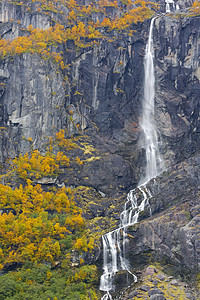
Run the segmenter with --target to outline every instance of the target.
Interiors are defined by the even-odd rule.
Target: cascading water
[[[144,63],[144,75],[145,73],[144,87],[143,110],[142,119],[140,123],[144,133],[143,145],[140,146],[145,149],[146,157],[146,165],[145,176],[140,179],[139,185],[143,184],[147,182],[151,179],[155,177],[164,170],[164,163],[162,159],[160,154],[158,144],[159,146],[157,132],[154,117],[154,112],[155,90],[155,79],[153,58],[154,56],[153,41],[152,37],[153,33],[153,25],[155,19],[153,18],[151,22],[149,34],[148,44],[146,46],[145,56]]]
[[[120,227],[102,236],[103,246],[103,268],[104,272],[101,277],[100,290],[107,292],[102,298],[102,300],[111,300],[112,298],[109,292],[114,289],[113,281],[113,277],[118,270],[125,270],[133,276],[135,282],[137,281],[137,277],[130,271],[129,267],[129,263],[125,256],[126,252],[126,247],[127,239],[126,230],[128,226],[136,224],[138,220],[140,214],[145,208],[149,208],[149,214],[151,214],[149,200],[152,196],[150,190],[145,187],[147,186],[143,185],[130,191],[127,196],[127,200],[124,206],[124,209],[120,215]]]
[[[170,13],[171,11],[170,6],[171,4],[172,10],[172,11],[176,11],[174,10],[178,11],[180,9],[178,3],[176,5],[175,2],[172,0],[165,0],[166,8],[166,13]]]
[[[110,291],[114,289],[113,278],[118,270],[125,270],[133,276],[135,282],[137,281],[137,277],[131,273],[129,263],[125,256],[126,252],[127,235],[126,232],[128,226],[137,224],[140,213],[145,209],[149,209],[149,215],[151,215],[151,210],[149,200],[152,196],[151,191],[146,187],[146,183],[151,179],[164,170],[164,164],[158,149],[158,140],[156,128],[154,121],[154,107],[155,85],[153,58],[153,38],[152,40],[154,19],[152,19],[151,22],[148,42],[146,48],[144,66],[145,75],[144,88],[143,113],[141,124],[144,134],[144,144],[141,146],[145,149],[146,155],[146,165],[145,176],[140,181],[138,188],[130,191],[127,196],[127,200],[124,206],[124,209],[120,215],[120,226],[116,229],[102,236],[103,248],[103,274],[101,277],[100,290],[107,292],[102,298],[102,300],[111,300],[112,298]]]

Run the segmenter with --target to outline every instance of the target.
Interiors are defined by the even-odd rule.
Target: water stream
[[[112,298],[110,291],[115,289],[113,281],[115,274],[120,270],[125,270],[133,276],[135,282],[137,281],[137,277],[130,271],[130,266],[128,261],[126,258],[126,247],[128,240],[126,231],[128,226],[136,224],[138,221],[140,213],[145,210],[151,215],[151,209],[149,204],[149,200],[153,195],[146,185],[149,180],[155,177],[164,170],[164,163],[159,151],[159,144],[155,121],[154,118],[155,80],[153,59],[154,55],[153,42],[153,33],[154,17],[151,21],[148,41],[146,48],[144,62],[144,71],[145,75],[144,82],[144,96],[143,101],[141,126],[143,130],[143,142],[140,146],[145,149],[146,157],[146,164],[145,173],[142,177],[137,188],[129,192],[127,196],[127,200],[124,205],[124,209],[120,215],[120,224],[118,228],[102,236],[103,248],[103,274],[101,277],[100,286],[100,290],[105,291],[105,295],[100,299],[105,300],[111,300]]]
[[[159,174],[164,170],[164,163],[159,151],[159,144],[157,130],[154,117],[155,95],[155,79],[154,64],[153,60],[154,56],[153,41],[153,28],[155,17],[151,21],[149,33],[149,38],[146,47],[144,62],[144,72],[145,76],[144,81],[144,93],[142,115],[142,119],[139,125],[142,127],[144,135],[143,142],[140,147],[145,149],[146,158],[146,162],[145,175],[141,177],[139,185],[146,183],[151,179],[155,177]]]
[[[179,11],[180,8],[178,3],[174,4],[176,3],[172,0],[165,0],[165,4],[166,6],[165,10],[167,14],[168,13],[175,11]]]

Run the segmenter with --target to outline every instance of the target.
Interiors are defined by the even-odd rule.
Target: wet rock
[[[114,280],[115,290],[116,292],[121,291],[124,287],[128,286],[132,283],[134,282],[134,278],[131,274],[126,271],[122,271],[124,270],[117,272],[115,277]],[[137,297],[139,297],[139,293],[138,291]]]
[[[77,82],[71,86],[63,87],[64,74],[57,73],[54,65],[43,61],[36,55],[25,54],[20,57],[16,56],[12,62],[2,61],[0,67],[1,81],[6,87],[0,90],[1,112],[1,126],[6,126],[6,132],[1,140],[0,156],[3,161],[9,152],[15,155],[29,150],[29,143],[25,140],[30,137],[34,140],[34,146],[41,149],[46,135],[52,135],[53,127],[55,132],[66,126],[71,134],[77,132],[76,125],[80,125],[81,129],[93,138],[95,146],[103,152],[111,156],[103,159],[101,163],[94,162],[88,170],[84,169],[84,176],[79,176],[77,181],[81,184],[92,186],[106,194],[113,193],[116,188],[121,188],[127,191],[136,185],[144,168],[145,162],[144,151],[140,148],[141,130],[139,123],[142,107],[141,103],[143,91],[143,58],[142,53],[148,37],[149,21],[142,24],[138,24],[134,36],[120,39],[116,42],[110,43],[102,41],[98,47],[89,51],[85,49],[79,56],[73,47],[70,52],[63,50],[65,62],[72,66],[68,76],[70,82]],[[168,167],[191,156],[199,150],[199,113],[198,96],[200,87],[199,82],[200,76],[198,65],[199,18],[188,18],[178,19],[163,16],[156,19],[154,30],[156,81],[156,118],[162,143],[161,151]],[[1,28],[7,38],[11,38],[20,35],[19,27],[16,31],[9,19],[23,20],[21,26],[27,27],[32,21],[33,27],[42,28],[48,28],[52,18],[56,20],[56,16],[52,15],[48,16],[24,11],[22,6],[18,6],[17,12],[14,4],[2,1],[0,8]],[[66,101],[65,94],[65,87],[70,94]],[[71,123],[69,116],[69,111],[73,111]],[[76,95],[77,90],[85,96]],[[123,60],[123,68],[118,66]],[[11,37],[7,31],[12,32]],[[112,181],[113,185],[107,184]],[[95,169],[94,174],[91,169]]]
[[[153,216],[132,227],[128,228],[128,234],[132,235],[135,239],[130,239],[130,243],[127,247],[127,256],[131,262],[132,266],[137,267],[135,262],[146,263],[151,256],[152,262],[155,258],[157,260],[161,258],[175,267],[174,271],[178,274],[182,272],[194,274],[197,266],[196,262],[200,260],[199,251],[197,250],[200,246],[198,242],[200,233],[198,225],[200,221],[197,208],[199,196],[199,171],[198,171],[200,164],[199,155],[197,155],[177,165],[166,173],[163,173],[162,178],[156,180],[156,186],[153,181],[149,183],[148,187],[153,195],[150,199],[150,203]],[[154,271],[151,269],[145,271],[153,276]],[[190,210],[194,213],[191,215]]]

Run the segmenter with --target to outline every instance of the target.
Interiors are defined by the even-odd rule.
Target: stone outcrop
[[[174,277],[168,275],[162,271],[160,266],[157,263],[157,266],[151,265],[147,266],[141,273],[141,281],[137,283],[134,287],[131,284],[123,293],[119,294],[118,299],[132,299],[136,300],[139,299],[158,300],[175,299],[193,300],[197,299],[196,293],[190,288],[186,282],[182,282],[173,278]]]

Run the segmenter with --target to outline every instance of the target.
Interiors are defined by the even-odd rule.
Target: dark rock
[[[150,300],[166,300],[166,299],[163,295],[157,294],[150,296]]]
[[[151,296],[157,294],[165,294],[158,288],[153,288],[149,290],[148,295],[149,296]]]
[[[30,150],[29,138],[33,139],[34,147],[42,150],[47,136],[51,136],[62,128],[68,128],[69,135],[78,134],[77,125],[81,128],[82,132],[90,137],[92,143],[98,150],[99,158],[83,165],[80,170],[73,170],[70,176],[67,169],[55,182],[43,179],[42,184],[61,184],[68,180],[69,186],[89,186],[100,193],[95,201],[86,204],[84,215],[89,219],[114,216],[119,219],[119,211],[125,201],[124,193],[136,186],[146,165],[144,149],[141,149],[142,130],[139,124],[142,107],[144,70],[143,65],[143,56],[148,34],[150,19],[135,26],[136,31],[132,37],[124,35],[113,42],[100,41],[98,46],[77,52],[70,40],[67,45],[61,45],[65,62],[71,66],[70,70],[59,72],[52,62],[43,60],[37,55],[24,54],[0,61],[0,125],[3,129],[0,136],[0,161],[4,163],[10,155],[12,157]],[[127,254],[132,266],[144,266],[151,260],[161,261],[173,267],[174,273],[193,276],[199,271],[200,253],[200,212],[199,199],[200,135],[199,108],[200,80],[199,63],[200,17],[195,17],[162,15],[156,19],[153,31],[155,53],[154,57],[156,81],[156,99],[155,112],[161,153],[165,160],[167,171],[147,184],[147,188],[151,191],[150,205],[138,219],[143,221],[127,229],[129,240],[127,247]],[[48,28],[53,20],[62,24],[62,17],[43,15],[37,12],[35,4],[31,3],[31,12],[25,12],[23,5],[14,5],[8,1],[0,1],[0,34],[2,38],[11,39],[23,34],[23,29],[31,23],[34,28]],[[117,289],[127,284],[127,274],[122,273],[116,277]],[[179,0],[181,8],[191,5],[192,0]],[[155,275],[155,269],[146,269],[146,275]],[[157,297],[165,297],[157,293],[151,295],[151,299],[162,299]],[[23,21],[19,25],[10,22],[11,19]],[[163,12],[165,7],[164,1],[159,1]],[[113,8],[107,7],[107,13],[113,14]],[[157,279],[163,281],[165,277],[158,274]],[[95,258],[88,254],[90,263]],[[64,16],[69,12],[63,7]],[[66,74],[70,83],[64,80]],[[6,266],[12,269],[16,266]]]
[[[117,272],[115,276],[114,281],[115,291],[117,292],[122,290],[122,288],[128,286],[134,282],[134,278],[131,274],[126,271],[122,271],[124,270]],[[139,297],[139,293],[138,292],[137,297]]]
[[[166,173],[163,173],[161,177],[156,179],[156,185],[151,181],[147,187],[151,192],[152,196],[150,201],[153,217],[146,220],[128,229],[128,234],[134,236],[134,239],[130,239],[127,248],[127,255],[133,267],[137,267],[136,262],[146,264],[151,256],[152,261],[162,259],[167,263],[173,265],[175,274],[188,274],[189,271],[193,275],[197,266],[197,260],[200,260],[199,253],[196,249],[199,249],[199,218],[197,205],[199,196],[199,171],[200,164],[199,155],[195,155],[184,162],[177,165]],[[192,210],[193,216],[189,211]],[[168,279],[163,277],[163,280]],[[153,269],[151,271],[153,276]]]
[[[58,73],[54,65],[48,62],[43,61],[36,55],[26,54],[20,57],[16,56],[11,62],[2,60],[0,67],[1,80],[6,86],[0,90],[1,118],[1,127],[6,126],[6,131],[1,139],[0,158],[5,161],[8,153],[15,155],[20,151],[23,153],[29,150],[29,144],[26,139],[30,137],[34,140],[34,146],[41,149],[46,136],[52,135],[52,128],[56,131],[66,126],[70,133],[77,133],[76,124],[92,138],[95,145],[101,152],[109,155],[102,158],[100,162],[94,161],[88,169],[84,168],[72,185],[80,184],[92,186],[106,194],[114,194],[116,189],[121,187],[127,191],[136,185],[145,165],[144,152],[140,147],[141,129],[139,125],[139,119],[142,107],[143,81],[143,58],[142,53],[148,36],[149,20],[143,24],[137,24],[137,33],[132,37],[121,38],[117,42],[109,43],[103,40],[97,49],[83,50],[79,56],[71,44],[71,53],[63,48],[64,60],[72,66],[68,75],[70,83],[76,83],[69,87],[67,83],[65,88],[70,94],[66,101],[63,84],[64,74]],[[199,18],[188,18],[178,19],[163,16],[156,19],[154,29],[155,62],[156,74],[156,119],[163,144],[161,151],[164,157],[167,167],[184,160],[198,151],[200,145],[199,140],[199,103],[198,98],[200,86],[199,81],[198,60]],[[17,18],[21,20],[22,28],[26,27],[32,22],[34,28],[49,28],[52,18],[35,12],[34,16],[24,11],[22,7],[18,7],[19,11],[10,3],[3,1],[0,8],[3,17],[0,30],[1,35],[6,38],[12,38],[21,31],[16,32],[9,20]],[[69,111],[73,111],[73,124],[69,118]],[[85,96],[76,95],[77,90]],[[122,67],[118,66],[120,61],[124,62]]]
[[[150,287],[145,285],[141,286],[140,285],[140,290],[144,291],[145,292],[149,291],[150,289]]]
[[[146,269],[144,273],[146,275],[154,275],[155,271],[155,268],[149,267],[147,268]]]
[[[174,279],[175,280],[173,280],[169,283],[175,286],[178,286],[179,285],[178,281]]]
[[[166,278],[164,278],[166,277],[161,274],[159,274],[155,277],[161,281],[165,281]]]
[[[158,282],[155,278],[152,282],[155,286],[159,283]]]
[[[186,295],[187,299],[194,300],[195,300],[195,297],[190,294],[191,293],[186,293]]]

